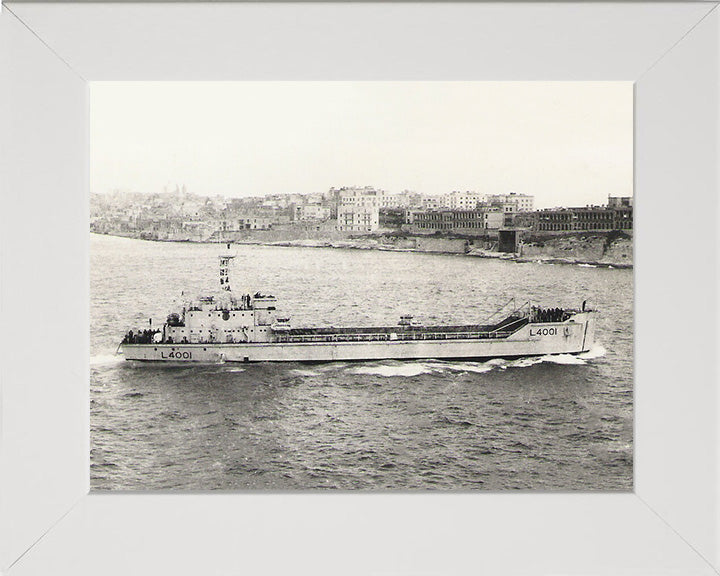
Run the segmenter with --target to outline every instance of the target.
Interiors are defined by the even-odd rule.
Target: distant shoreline
[[[633,269],[633,262],[621,262],[614,260],[573,257],[560,257],[547,254],[520,255],[509,253],[503,253],[480,249],[461,250],[455,249],[442,249],[442,245],[435,247],[428,243],[430,248],[416,247],[406,247],[369,241],[362,238],[356,238],[345,240],[324,240],[316,239],[273,241],[266,241],[255,239],[236,239],[229,241],[234,244],[302,248],[321,248],[386,251],[460,256],[501,260],[518,263],[530,263],[560,265],[573,265],[585,267],[595,267],[613,269]],[[141,238],[127,235],[113,234],[90,233],[95,235],[163,243],[198,244],[216,245],[226,243],[228,240],[204,240]],[[442,239],[460,241],[463,239]],[[433,240],[432,236],[423,240]]]

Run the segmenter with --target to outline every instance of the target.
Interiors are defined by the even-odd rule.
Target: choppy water
[[[412,313],[420,322],[479,322],[514,295],[548,306],[578,306],[584,298],[601,311],[597,332],[598,345],[589,354],[479,363],[434,361],[309,364],[190,365],[170,366],[129,363],[113,355],[123,332],[153,316],[159,324],[180,299],[180,290],[192,294],[215,288],[218,246],[157,243],[100,236],[91,236],[91,484],[94,489],[387,489],[457,489],[630,490],[632,486],[632,270],[507,262],[459,256],[352,250],[239,246],[234,285],[239,289],[269,292],[278,297],[280,311],[291,314],[294,325],[376,325],[396,322],[402,313]]]

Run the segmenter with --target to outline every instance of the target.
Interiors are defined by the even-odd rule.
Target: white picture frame
[[[716,574],[720,567],[718,336],[718,188],[720,11],[715,2],[616,3],[354,3],[9,3],[0,12],[0,195],[0,373],[2,421],[0,459],[0,572],[14,576],[49,574],[461,574]],[[635,332],[635,490],[631,493],[353,493],[89,494],[88,277],[88,80],[621,80],[635,82],[636,327]]]

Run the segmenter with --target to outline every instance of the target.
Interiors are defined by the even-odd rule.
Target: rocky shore
[[[615,268],[633,268],[633,238],[627,234],[613,232],[601,233],[573,234],[549,237],[529,237],[520,243],[516,253],[497,252],[497,240],[486,238],[394,234],[390,233],[351,237],[331,235],[320,235],[308,238],[278,239],[278,234],[264,234],[272,231],[254,231],[240,235],[213,237],[209,243],[232,242],[236,244],[249,244],[275,246],[395,251],[462,255],[470,257],[491,258],[519,262],[533,262],[549,264],[563,264]],[[156,239],[165,242],[196,242],[192,240],[178,240]]]
[[[618,236],[588,234],[590,235],[566,236],[553,238],[521,244],[517,253],[504,253],[493,250],[492,242],[488,242],[458,238],[373,236],[340,240],[306,239],[267,242],[260,239],[236,240],[237,243],[317,248],[334,248],[397,251],[464,255],[469,257],[492,258],[518,262],[533,262],[549,264],[568,264],[615,268],[633,268],[633,247],[632,238],[626,235]]]

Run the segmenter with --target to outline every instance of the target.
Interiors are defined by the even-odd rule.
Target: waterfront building
[[[628,208],[624,207],[622,208],[615,208],[613,221],[615,230],[632,231],[633,227],[633,207]]]
[[[632,232],[633,226],[633,207],[586,206],[588,207],[578,207],[542,210],[535,212],[529,222],[526,219],[525,224],[530,223],[530,227],[533,231],[542,232],[569,232],[580,231],[591,232],[616,230]]]
[[[411,232],[432,233],[440,231],[467,234],[483,235],[491,231],[496,231],[504,225],[504,215],[498,207],[486,207],[481,209],[467,210],[424,210],[408,212],[406,229]]]
[[[247,216],[238,219],[238,230],[267,230],[273,227],[273,217],[252,215],[251,216]]]
[[[337,227],[338,231],[355,232],[372,232],[377,230],[379,226],[379,214],[380,192],[370,187],[359,188],[341,188],[338,195],[337,220]]]

